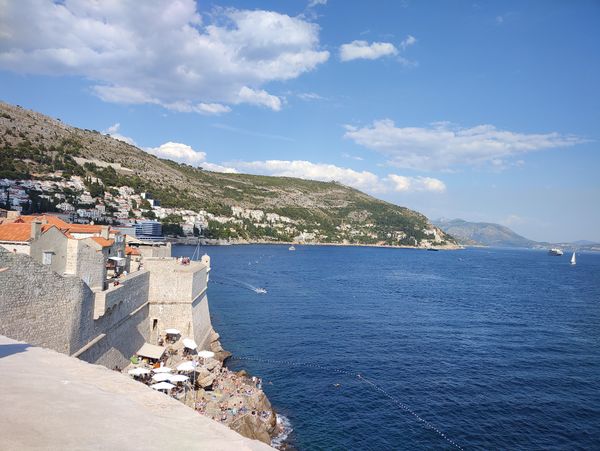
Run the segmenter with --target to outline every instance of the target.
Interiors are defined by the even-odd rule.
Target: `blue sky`
[[[553,241],[587,239],[600,241],[599,177],[600,71],[600,3],[594,1],[460,2],[303,0],[285,1],[109,1],[94,3],[81,0],[59,1],[0,2],[0,99],[48,114],[75,126],[103,131],[157,154],[211,169],[336,180],[398,204],[419,210],[432,218],[442,217],[501,223],[532,239]]]

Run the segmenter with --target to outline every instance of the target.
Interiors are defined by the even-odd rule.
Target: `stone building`
[[[3,227],[14,226],[28,230],[27,236],[20,236],[29,252],[13,252],[0,247],[0,334],[36,345],[45,347],[111,368],[126,365],[130,358],[146,343],[157,344],[160,335],[166,328],[178,328],[185,337],[193,338],[201,348],[208,344],[212,330],[206,293],[210,263],[209,258],[184,264],[170,256],[170,249],[155,249],[157,256],[147,257],[133,247],[126,253],[125,240],[118,234],[110,235],[108,228],[99,230],[102,236],[80,236],[93,230],[73,227],[74,233],[64,231],[65,227],[35,222],[0,225],[0,241]],[[130,260],[135,255],[138,261],[132,265]],[[81,238],[73,237],[77,232]]]

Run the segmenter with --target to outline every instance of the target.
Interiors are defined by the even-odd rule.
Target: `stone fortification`
[[[120,278],[118,285],[109,284],[109,289],[91,288],[79,277],[66,274],[60,275],[47,265],[42,265],[27,255],[10,253],[2,249],[0,253],[0,333],[24,341],[78,357],[88,362],[101,364],[110,368],[125,366],[146,341],[157,345],[160,334],[167,328],[177,328],[186,336],[194,339],[200,347],[211,346],[211,325],[206,291],[209,267],[209,260],[184,264],[172,258],[144,258],[145,268]]]
[[[209,261],[201,262],[193,261],[185,265],[176,259],[156,258],[144,258],[144,266],[150,273],[149,296],[150,310],[149,315],[152,326],[152,339],[158,339],[158,334],[168,328],[174,328],[180,330],[183,336],[192,337],[202,349],[208,342],[212,326],[210,320],[207,295],[207,287],[209,267]]]

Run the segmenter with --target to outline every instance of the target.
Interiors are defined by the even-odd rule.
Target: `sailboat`
[[[572,265],[576,265],[576,256],[575,251],[574,251],[571,258],[570,263]]]

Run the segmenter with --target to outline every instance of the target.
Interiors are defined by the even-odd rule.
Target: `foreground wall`
[[[86,344],[88,339],[93,333],[93,308],[94,296],[90,289],[77,277],[63,277],[25,255],[9,253],[0,249],[0,294],[0,334],[65,353],[70,354]]]
[[[61,276],[25,255],[8,253],[0,249],[0,334],[75,356],[92,363],[98,363],[110,368],[124,366],[132,355],[150,338],[148,297],[149,275],[146,271],[132,274],[119,287],[107,292],[101,292],[106,304],[102,309],[96,307],[100,298],[77,276]]]

